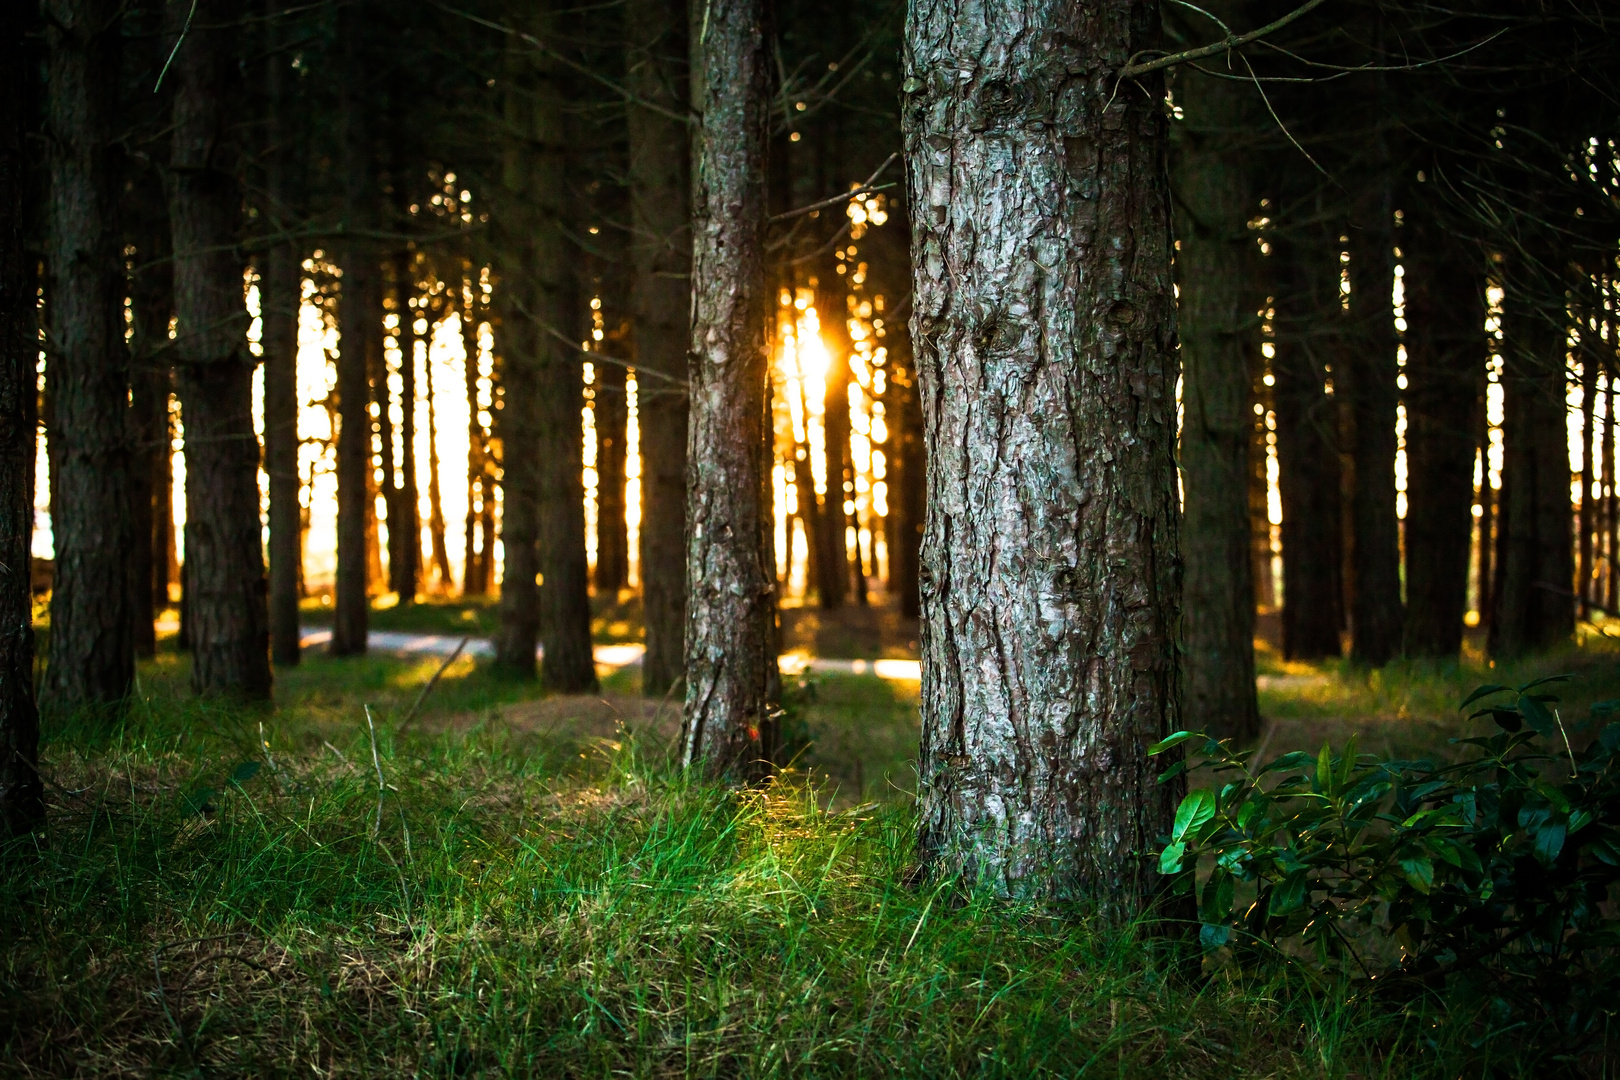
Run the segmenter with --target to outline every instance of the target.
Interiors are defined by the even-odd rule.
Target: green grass
[[[369,616],[369,627],[374,630],[443,635],[493,636],[499,627],[499,599],[492,597],[440,597],[426,596],[407,606],[391,602],[373,603]],[[598,644],[640,641],[642,633],[640,595],[627,592],[618,597],[592,596],[593,636]],[[326,627],[333,623],[330,593],[305,598],[300,605],[300,618],[304,625]]]
[[[52,803],[48,829],[0,862],[0,1073],[33,1075],[819,1076],[1427,1077],[1547,1075],[1532,1049],[1513,1046],[1432,1001],[1397,1014],[1293,968],[1261,976],[1179,973],[1164,937],[1107,925],[1076,911],[1008,904],[911,882],[916,689],[868,678],[818,678],[796,698],[812,742],[798,771],[767,790],[738,795],[687,779],[665,757],[673,711],[626,697],[635,676],[615,675],[599,698],[547,699],[463,660],[446,673],[421,721],[402,734],[393,727],[437,661],[307,659],[297,671],[278,673],[277,705],[259,711],[194,702],[184,693],[184,662],[169,653],[142,668],[142,698],[116,726],[50,725],[43,754]],[[1267,712],[1371,725],[1430,724],[1472,674],[1393,669],[1376,682],[1332,668],[1306,692],[1267,691]],[[1562,659],[1585,664],[1591,690],[1613,677],[1612,656],[1592,648]],[[377,765],[361,703],[377,717]]]

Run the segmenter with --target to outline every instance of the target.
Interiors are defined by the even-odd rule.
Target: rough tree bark
[[[1407,612],[1404,647],[1407,657],[1456,657],[1462,642],[1471,540],[1476,417],[1481,406],[1479,388],[1486,355],[1484,332],[1484,276],[1477,256],[1466,244],[1448,236],[1444,228],[1421,203],[1408,198],[1402,241],[1405,293],[1407,393],[1408,509],[1406,520]]]
[[[296,370],[301,279],[299,252],[291,240],[276,240],[265,253],[260,285],[264,371],[264,465],[269,485],[269,585],[268,612],[273,663],[292,667],[300,661],[299,603],[302,515],[298,461],[298,410]],[[294,222],[293,168],[287,143],[291,138],[291,59],[281,49],[287,34],[277,19],[270,20],[264,73],[268,102],[266,133],[265,192],[267,226],[276,233],[286,232]]]
[[[35,358],[38,350],[34,275],[24,251],[25,197],[28,165],[24,147],[27,51],[22,33],[9,32],[0,41],[0,563],[19,569],[0,575],[0,839],[32,830],[44,817],[42,781],[37,771],[38,718],[33,689],[34,642],[30,575],[20,570],[30,565],[37,400]]]
[[[687,464],[687,580],[689,587],[685,645],[687,684],[680,759],[714,774],[754,778],[767,768],[774,748],[768,686],[775,663],[773,643],[775,581],[768,505],[763,498],[762,453],[767,365],[767,319],[772,309],[764,265],[767,155],[772,85],[763,0],[713,0],[698,12],[692,40],[692,104],[703,119],[693,127],[693,315],[688,374],[691,404]]]
[[[1247,225],[1256,208],[1249,181],[1252,147],[1243,137],[1253,87],[1188,67],[1177,73],[1176,91],[1184,115],[1173,127],[1172,171],[1184,409],[1180,445],[1184,507],[1182,550],[1185,569],[1182,611],[1184,709],[1204,731],[1244,741],[1257,737],[1260,729],[1254,670],[1255,575],[1251,556],[1250,453],[1255,421],[1250,367],[1259,349],[1253,264],[1259,253]],[[1232,1],[1211,9],[1232,25],[1245,25],[1244,4]]]
[[[199,694],[268,699],[271,691],[265,570],[262,550],[257,473],[261,451],[253,428],[251,379],[255,362],[248,350],[242,290],[243,266],[237,243],[242,208],[231,131],[237,119],[232,105],[240,93],[234,7],[223,0],[198,0],[193,26],[176,56],[169,76],[175,80],[170,206],[175,264],[177,382],[183,410],[187,470],[186,589],[193,659],[192,686]],[[170,12],[184,18],[177,1]]]
[[[134,537],[129,492],[131,460],[128,408],[128,358],[124,337],[125,276],[118,208],[123,156],[118,139],[120,67],[119,5],[108,0],[49,0],[43,5],[47,56],[45,116],[49,153],[47,240],[49,346],[53,404],[51,439],[55,577],[52,595],[48,700],[63,713],[124,699],[133,683],[135,654],[130,612],[129,555]]]
[[[687,418],[686,361],[691,295],[690,171],[686,125],[640,103],[678,114],[686,112],[687,50],[686,5],[680,0],[627,0],[627,85],[640,100],[627,104],[631,214],[631,297],[637,365],[642,495],[639,568],[643,598],[646,649],[642,670],[642,692],[650,697],[666,694],[683,675],[686,598],[685,527]]]
[[[1287,659],[1337,658],[1342,654],[1340,631],[1343,622],[1341,481],[1338,430],[1339,401],[1327,392],[1332,352],[1321,328],[1338,316],[1339,294],[1337,247],[1326,234],[1288,224],[1268,237],[1272,250],[1268,264],[1274,303],[1274,394],[1278,440],[1279,490],[1282,505],[1283,605],[1283,649]]]
[[[1122,916],[1142,910],[1159,889],[1150,851],[1171,820],[1177,785],[1159,783],[1146,747],[1180,725],[1176,631],[1180,582],[1175,446],[1175,325],[1162,79],[1120,84],[1113,73],[1158,40],[1159,13],[1153,0],[990,0],[913,0],[907,21],[903,121],[908,162],[916,301],[912,325],[928,451],[928,517],[922,550],[923,668],[919,846],[926,868],[1015,896],[1083,896]]]

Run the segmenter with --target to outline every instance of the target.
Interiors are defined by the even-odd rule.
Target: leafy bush
[[[1181,803],[1158,865],[1183,893],[1194,890],[1205,952],[1237,962],[1279,949],[1301,953],[1399,996],[1442,987],[1485,1000],[1498,1021],[1550,1020],[1570,1038],[1599,1032],[1620,988],[1615,911],[1609,902],[1620,873],[1620,726],[1612,723],[1577,753],[1547,688],[1565,675],[1513,687],[1483,685],[1465,700],[1502,729],[1487,737],[1458,740],[1470,752],[1455,764],[1383,759],[1357,753],[1353,737],[1341,755],[1325,744],[1318,754],[1288,753],[1255,768],[1250,753],[1199,734],[1181,731],[1153,747],[1155,754],[1183,745],[1198,757],[1190,772],[1213,774],[1220,786],[1192,790]],[[1184,758],[1164,773],[1163,780],[1190,769]],[[1613,712],[1616,702],[1593,706],[1595,715]]]

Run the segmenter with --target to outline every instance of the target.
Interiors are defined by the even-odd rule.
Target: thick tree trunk
[[[29,567],[32,535],[37,396],[35,361],[38,349],[35,277],[24,249],[25,205],[28,166],[24,145],[26,86],[29,58],[24,35],[14,29],[0,40],[0,563],[16,568]],[[15,572],[0,575],[0,839],[31,831],[44,817],[42,781],[37,770],[38,718],[33,689],[34,644],[30,574]]]
[[[50,376],[53,385],[52,480],[55,575],[52,597],[48,700],[63,713],[124,699],[133,683],[135,654],[130,612],[129,556],[133,539],[129,486],[131,463],[128,406],[128,357],[124,337],[125,276],[118,208],[122,177],[118,119],[121,50],[116,5],[108,0],[49,0],[44,4],[47,49],[46,112],[50,182],[47,228]]]
[[[1378,167],[1370,178],[1350,230],[1351,322],[1353,341],[1335,383],[1347,394],[1354,420],[1351,447],[1354,469],[1351,509],[1354,537],[1351,607],[1351,659],[1372,666],[1381,666],[1398,653],[1402,639],[1399,523],[1396,510],[1397,341],[1392,304],[1394,253],[1391,179],[1382,137],[1374,138],[1373,161]]]
[[[441,462],[437,438],[436,399],[432,366],[430,362],[425,366],[428,431],[429,467],[429,522],[430,554],[437,578],[436,592],[447,593],[453,586],[453,578],[448,561],[447,522],[444,515],[441,482]]]
[[[1303,238],[1280,232],[1271,237],[1270,275],[1274,294],[1274,398],[1277,423],[1283,569],[1283,649],[1287,659],[1337,658],[1341,655],[1342,597],[1342,527],[1338,433],[1339,401],[1326,392],[1331,358],[1320,329],[1338,316],[1338,252],[1328,237],[1308,234]]]
[[[199,694],[268,699],[271,689],[265,571],[262,548],[257,473],[261,453],[253,427],[251,382],[255,360],[247,350],[242,261],[236,246],[242,206],[230,133],[237,118],[232,104],[240,93],[233,7],[222,0],[203,0],[195,6],[195,21],[170,70],[175,86],[170,213],[173,230],[177,326],[176,357],[186,443],[186,589],[193,659],[192,686]]]
[[[337,364],[338,426],[337,471],[337,550],[333,629],[329,649],[336,656],[360,655],[367,651],[369,620],[367,522],[372,480],[372,425],[369,413],[369,360],[382,331],[376,320],[380,306],[379,268],[372,243],[355,234],[371,226],[377,194],[373,180],[372,137],[362,95],[367,82],[364,43],[367,31],[363,6],[358,3],[338,10],[339,115],[343,182],[343,232],[340,263],[343,273],[339,306],[340,349]]]
[[[1160,784],[1146,747],[1181,725],[1176,632],[1181,581],[1175,454],[1175,325],[1162,79],[1120,85],[1114,72],[1157,43],[1158,9],[1150,0],[1114,0],[1087,6],[1068,0],[945,1],[911,7],[906,33],[904,130],[909,167],[916,301],[912,324],[928,450],[928,520],[922,549],[922,740],[919,784],[921,857],[930,870],[1016,896],[1086,897],[1126,917],[1146,907],[1161,883],[1150,855],[1178,803],[1177,784]]]
[[[687,113],[687,47],[686,4],[677,0],[627,0],[626,27],[628,33],[627,84],[640,101],[627,104],[631,214],[631,298],[637,363],[642,499],[639,569],[643,599],[646,650],[642,670],[642,692],[649,696],[665,695],[683,675],[686,598],[685,524],[688,415],[686,376],[691,292],[690,174],[687,126],[664,113]]]
[[[1173,173],[1179,292],[1178,316],[1183,370],[1183,416],[1180,449],[1185,522],[1181,540],[1185,571],[1182,611],[1184,708],[1209,733],[1249,741],[1260,734],[1254,671],[1255,584],[1251,522],[1251,446],[1255,429],[1250,368],[1259,351],[1252,263],[1258,251],[1246,225],[1256,209],[1249,182],[1249,149],[1240,138],[1253,88],[1189,68],[1178,72],[1176,90],[1184,117],[1174,127]],[[1213,10],[1231,25],[1244,25],[1243,4],[1229,2]]]
[[[1479,390],[1485,359],[1483,275],[1470,249],[1445,235],[1441,224],[1416,205],[1408,207],[1403,240],[1407,365],[1408,510],[1406,520],[1407,612],[1404,652],[1411,657],[1455,657],[1460,649],[1467,602],[1468,569],[1472,527],[1473,479]]]
[[[689,375],[691,403],[687,464],[687,580],[689,587],[685,646],[687,681],[681,760],[715,775],[760,776],[770,760],[768,683],[776,660],[771,647],[775,611],[769,504],[763,499],[762,446],[767,368],[766,323],[772,309],[764,266],[765,188],[771,89],[763,0],[713,0],[703,11],[692,42],[692,103],[702,117],[693,134],[693,277]]]
[[[291,241],[277,241],[266,251],[260,283],[264,369],[264,464],[269,486],[269,587],[268,606],[272,659],[276,665],[293,666],[300,661],[299,603],[302,515],[298,458],[298,411],[296,369],[302,277],[298,250]],[[270,228],[278,233],[293,225],[293,176],[287,143],[291,136],[291,59],[279,49],[287,32],[274,22],[271,26],[265,76],[269,103],[266,139],[266,208]]]

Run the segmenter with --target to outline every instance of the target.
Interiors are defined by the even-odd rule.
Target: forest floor
[[[139,698],[120,716],[48,722],[43,757],[51,812],[38,841],[0,861],[0,1072],[13,1075],[848,1076],[1440,1077],[1545,1075],[1536,1054],[1431,1001],[1392,1012],[1302,969],[1191,976],[1164,935],[1114,928],[1081,912],[999,902],[915,881],[912,846],[918,684],[866,675],[811,675],[789,680],[790,728],[802,749],[791,772],[766,790],[734,795],[683,777],[666,756],[679,702],[640,699],[634,667],[609,671],[597,696],[549,697],[470,658],[456,660],[408,728],[398,723],[441,660],[378,655],[338,661],[310,648],[300,668],[279,671],[274,707],[234,708],[190,699],[185,660],[168,644],[141,668]],[[1446,752],[1448,739],[1471,730],[1455,706],[1473,685],[1566,670],[1581,675],[1565,695],[1565,718],[1579,725],[1591,700],[1620,696],[1620,650],[1593,633],[1577,648],[1515,666],[1397,664],[1371,676],[1337,664],[1287,665],[1262,652],[1261,697],[1269,754],[1358,733],[1366,750]],[[916,630],[883,608],[865,613],[803,611],[784,620],[784,647],[903,658]],[[456,632],[461,616],[441,611],[402,631]],[[598,638],[620,639],[606,610]]]

